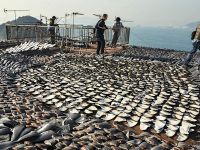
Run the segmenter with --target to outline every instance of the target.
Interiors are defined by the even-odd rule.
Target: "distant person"
[[[193,66],[189,65],[190,62],[194,54],[196,53],[197,49],[200,49],[200,22],[197,27],[196,32],[194,36],[194,39],[192,40],[193,46],[192,50],[190,51],[185,60],[183,64],[183,68],[188,69],[192,67]],[[200,58],[198,64],[198,69],[200,69]]]
[[[42,25],[43,24],[42,19],[41,20],[36,22],[35,25],[40,24],[38,25]]]
[[[41,26],[43,24],[42,19],[41,19],[39,23]]]
[[[105,24],[106,19],[107,21],[108,16],[107,14],[103,14],[102,19],[100,19],[97,23],[95,27],[96,29],[96,36],[98,40],[98,43],[96,55],[97,54],[98,56],[101,48],[101,54],[105,53],[104,52],[105,44],[104,36],[104,32],[107,28],[108,29]]]
[[[111,47],[116,47],[116,44],[120,35],[121,28],[124,28],[123,24],[119,21],[121,21],[121,18],[117,17],[116,19],[116,23],[114,23],[113,28],[114,33],[111,45]]]
[[[49,22],[50,27],[48,28],[50,35],[50,42],[51,44],[55,44],[55,27],[51,27],[53,26],[57,26],[59,25],[55,24],[56,17],[54,15],[51,19],[50,17],[50,24]]]

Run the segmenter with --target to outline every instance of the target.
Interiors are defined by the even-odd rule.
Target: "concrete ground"
[[[92,46],[92,47],[88,49],[84,48],[70,48],[70,50],[68,49],[67,51],[65,47],[63,50],[64,52],[68,52],[72,54],[96,54],[96,48],[97,50],[96,46]],[[104,52],[105,54],[109,55],[113,54],[117,52],[124,51],[125,49],[123,47],[119,46],[115,48],[111,48],[110,46],[106,46]]]

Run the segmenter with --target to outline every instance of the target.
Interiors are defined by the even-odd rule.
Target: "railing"
[[[56,42],[61,42],[61,41],[68,45],[77,46],[83,45],[87,46],[89,42],[90,43],[95,43],[97,40],[94,35],[95,35],[95,30],[94,26],[89,26],[75,25],[73,26],[68,24],[66,25],[59,25],[59,27],[52,27],[55,28],[55,38]],[[17,25],[5,24],[6,26],[7,40],[16,41],[24,41],[28,40],[41,41],[49,41],[50,37],[50,34],[48,30],[48,26],[44,25],[45,26],[37,25]],[[120,32],[121,32],[120,36],[118,40],[118,44],[122,45],[129,44],[129,42],[130,28],[122,28]],[[113,36],[113,31],[111,27],[109,27],[105,32],[105,40],[107,43],[111,43]],[[72,43],[74,44],[69,44]]]

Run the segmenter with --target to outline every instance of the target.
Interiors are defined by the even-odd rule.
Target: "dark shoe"
[[[198,66],[198,70],[200,71],[200,63]]]
[[[193,65],[183,65],[183,68],[187,70],[193,67]]]
[[[195,67],[192,65],[188,65],[189,68]]]
[[[183,68],[187,70],[188,69],[190,68],[187,66],[182,66]]]

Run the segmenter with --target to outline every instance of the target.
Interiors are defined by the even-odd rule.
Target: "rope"
[[[150,47],[153,47],[151,45],[138,36],[133,32],[130,30],[132,34],[133,34],[139,39],[144,42],[144,43]],[[122,57],[125,57],[125,54],[126,53],[122,54],[124,53],[121,53]],[[155,58],[155,57],[154,56],[154,58]]]
[[[139,39],[149,46],[149,47],[153,47],[152,46],[142,39],[133,32],[130,30],[132,34],[133,34]]]
[[[133,34],[139,39],[149,46],[149,47],[153,47],[151,45],[142,39],[133,32],[130,30],[132,34]],[[160,58],[164,56],[167,52],[166,50],[165,52],[160,55]],[[152,58],[155,59],[157,57],[155,56]]]

